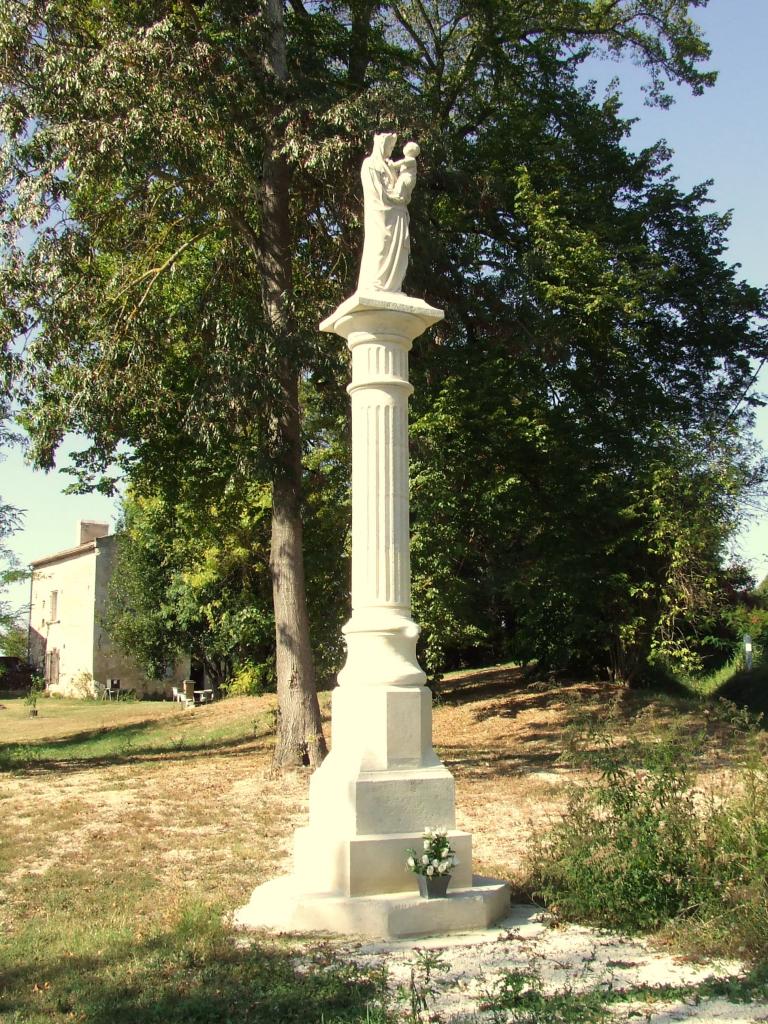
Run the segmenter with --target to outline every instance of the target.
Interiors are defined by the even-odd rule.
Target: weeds
[[[545,994],[540,977],[535,973],[513,970],[504,972],[486,993],[479,1007],[490,1016],[491,1024],[602,1024],[611,1018],[606,1004],[610,1001],[605,991],[597,990],[575,992],[569,987]]]
[[[443,972],[449,970],[449,965],[444,961],[442,952],[422,949],[415,951],[415,958],[410,967],[410,977],[408,991],[400,991],[400,997],[408,1003],[408,1024],[419,1024],[425,1019],[430,1021],[435,1019],[430,1010],[438,991],[434,981],[434,972]]]
[[[602,1024],[615,1018],[611,1010],[619,1004],[640,1003],[648,1007],[647,1015],[632,1011],[629,1016],[650,1018],[658,1012],[658,1004],[674,1002],[699,1003],[705,999],[725,998],[732,1002],[750,1002],[768,997],[768,971],[763,967],[744,977],[712,977],[696,985],[635,985],[624,988],[602,987],[575,992],[570,986],[546,993],[538,973],[514,970],[504,972],[484,995],[479,1008],[493,1024]]]
[[[654,931],[664,927],[702,952],[764,958],[768,921],[768,774],[761,757],[755,721],[725,702],[716,705],[713,716],[745,740],[742,763],[732,790],[703,793],[695,786],[696,759],[704,748],[705,730],[686,734],[679,729],[645,744],[633,739],[619,744],[613,732],[586,731],[580,757],[600,773],[596,785],[573,791],[562,819],[536,843],[533,856],[534,888],[547,905],[563,919],[632,932]],[[578,743],[572,743],[572,755],[578,760]]]

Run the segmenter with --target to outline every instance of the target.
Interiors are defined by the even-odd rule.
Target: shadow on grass
[[[725,699],[741,707],[746,707],[752,714],[764,716],[761,727],[768,728],[768,674],[768,665],[759,665],[751,671],[742,670],[737,672],[710,695],[712,699]]]
[[[34,772],[55,771],[59,773],[75,772],[90,768],[135,763],[146,760],[163,759],[186,760],[206,752],[233,756],[253,749],[253,745],[269,734],[269,730],[233,737],[197,736],[188,738],[182,734],[159,736],[155,742],[148,742],[146,738],[158,729],[158,722],[149,721],[83,731],[56,739],[0,744],[0,771],[29,771]],[[162,723],[163,732],[168,729],[168,724]]]
[[[453,748],[441,745],[439,752],[446,767],[457,774],[464,780],[492,776],[525,775],[556,766],[559,762],[559,755],[556,749],[534,752],[522,750],[515,752],[494,748],[480,749]]]
[[[506,667],[474,671],[469,675],[445,679],[438,684],[435,691],[441,705],[455,706],[509,693],[514,690],[525,690],[527,685],[523,669]]]
[[[189,1024],[277,1022],[284,1024],[337,1024],[369,1021],[384,1024],[387,1016],[377,1008],[386,991],[383,971],[366,971],[339,959],[319,944],[312,954],[304,952],[299,965],[295,952],[270,940],[246,942],[218,922],[210,910],[204,908],[186,917],[173,929],[142,941],[115,943],[105,954],[49,956],[41,949],[28,962],[15,964],[4,975],[0,996],[0,1019],[63,1022],[72,1018],[92,1024]]]

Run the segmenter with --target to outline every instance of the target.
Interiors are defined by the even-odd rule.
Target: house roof
[[[110,540],[112,537],[101,537],[85,543],[38,559],[32,560],[31,565],[33,569],[82,555],[93,551],[96,549],[98,541]]]

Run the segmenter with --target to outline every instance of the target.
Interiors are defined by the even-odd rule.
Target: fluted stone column
[[[347,664],[339,675],[339,685],[422,685],[426,678],[415,657],[419,629],[411,620],[408,457],[408,400],[413,390],[408,378],[408,356],[414,338],[443,316],[442,312],[415,300],[397,303],[387,298],[365,298],[358,295],[349,300],[320,326],[345,338],[352,356],[352,380],[347,389],[352,401],[352,617],[344,628],[348,652]]]

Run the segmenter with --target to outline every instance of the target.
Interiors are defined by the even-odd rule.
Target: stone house
[[[109,535],[108,524],[84,520],[78,524],[76,546],[35,560],[32,564],[29,634],[29,661],[44,676],[48,691],[68,696],[95,696],[109,679],[120,679],[120,689],[135,691],[137,695],[164,694],[189,675],[189,659],[182,659],[173,666],[164,680],[150,680],[130,656],[113,645],[102,623],[107,601],[109,580],[114,570],[117,548],[115,535]]]

